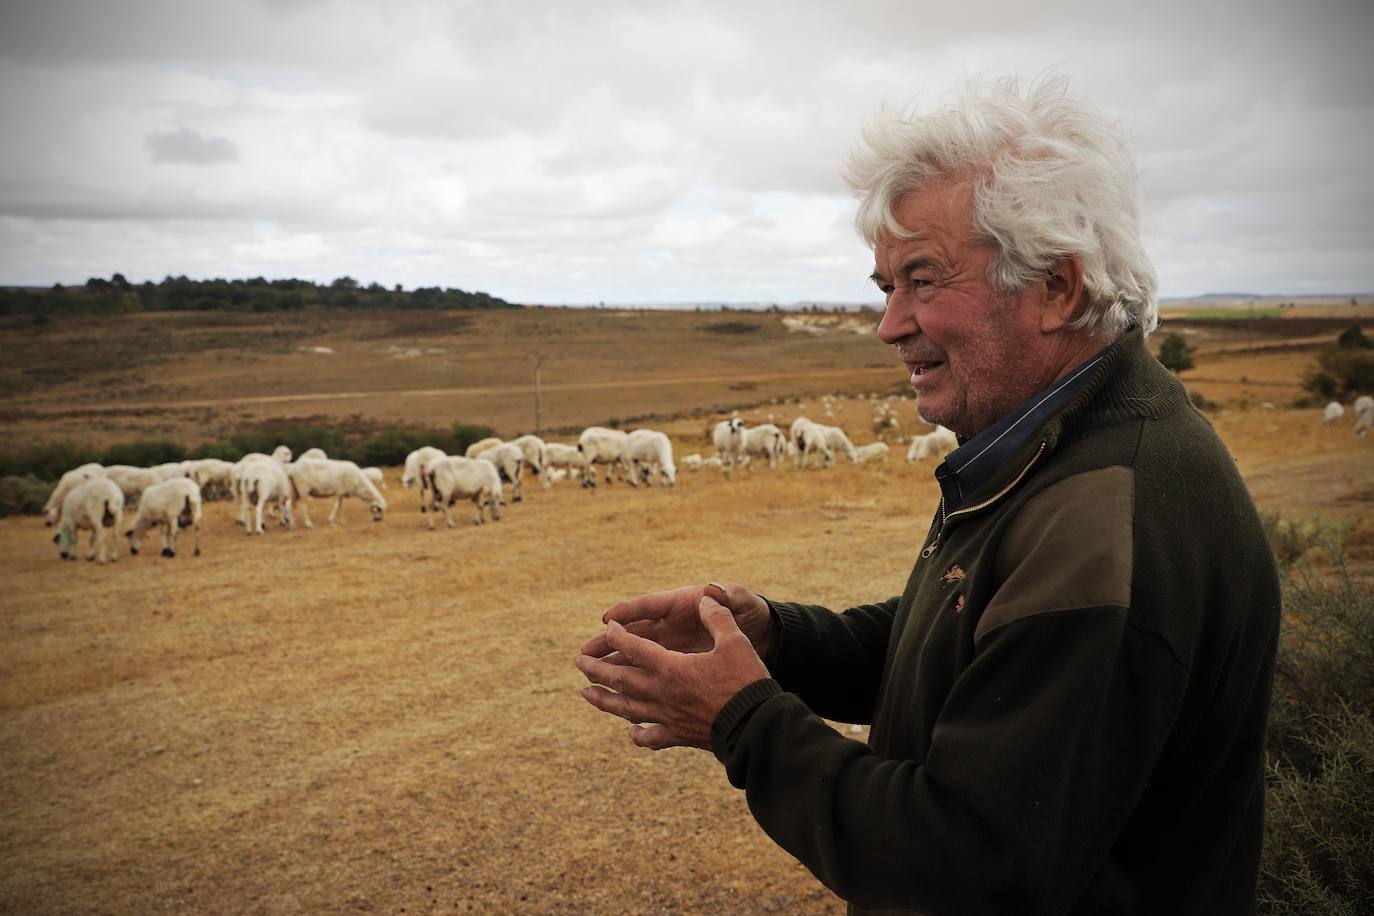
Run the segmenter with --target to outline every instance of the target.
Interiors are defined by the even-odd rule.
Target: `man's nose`
[[[901,308],[897,303],[889,302],[884,312],[877,329],[877,335],[882,342],[889,345],[895,344],[900,340],[918,332],[919,328],[910,309]]]

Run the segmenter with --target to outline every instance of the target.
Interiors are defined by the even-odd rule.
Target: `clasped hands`
[[[747,684],[770,676],[763,660],[771,655],[778,636],[766,601],[742,586],[711,584],[643,595],[614,604],[601,618],[608,628],[585,643],[575,663],[590,683],[580,694],[596,708],[630,721],[629,737],[636,745],[657,750],[678,745],[711,749],[711,725],[729,699]]]

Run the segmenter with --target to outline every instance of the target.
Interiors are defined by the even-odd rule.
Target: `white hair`
[[[987,280],[998,292],[1011,293],[1046,275],[1057,261],[1073,255],[1082,260],[1087,307],[1070,327],[1116,336],[1134,323],[1148,335],[1158,324],[1155,274],[1139,236],[1139,206],[1134,157],[1122,131],[1095,108],[1069,95],[1067,77],[1052,75],[1026,84],[1012,77],[985,84],[967,83],[950,104],[928,115],[883,111],[863,132],[864,147],[850,154],[846,182],[860,199],[855,226],[871,247],[884,236],[912,237],[895,219],[893,208],[908,194],[934,187],[967,184],[973,188],[973,232],[996,250]]]

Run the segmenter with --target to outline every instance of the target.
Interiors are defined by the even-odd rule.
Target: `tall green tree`
[[[1177,375],[1184,371],[1194,367],[1194,362],[1192,356],[1192,349],[1181,335],[1172,332],[1162,341],[1159,352],[1158,359],[1165,367]]]

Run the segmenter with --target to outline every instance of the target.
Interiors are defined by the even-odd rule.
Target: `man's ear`
[[[1083,283],[1083,269],[1081,260],[1076,256],[1069,256],[1061,259],[1052,265],[1045,278],[1045,296],[1041,317],[1041,330],[1045,333],[1054,333],[1081,316],[1086,306],[1086,294]]]

